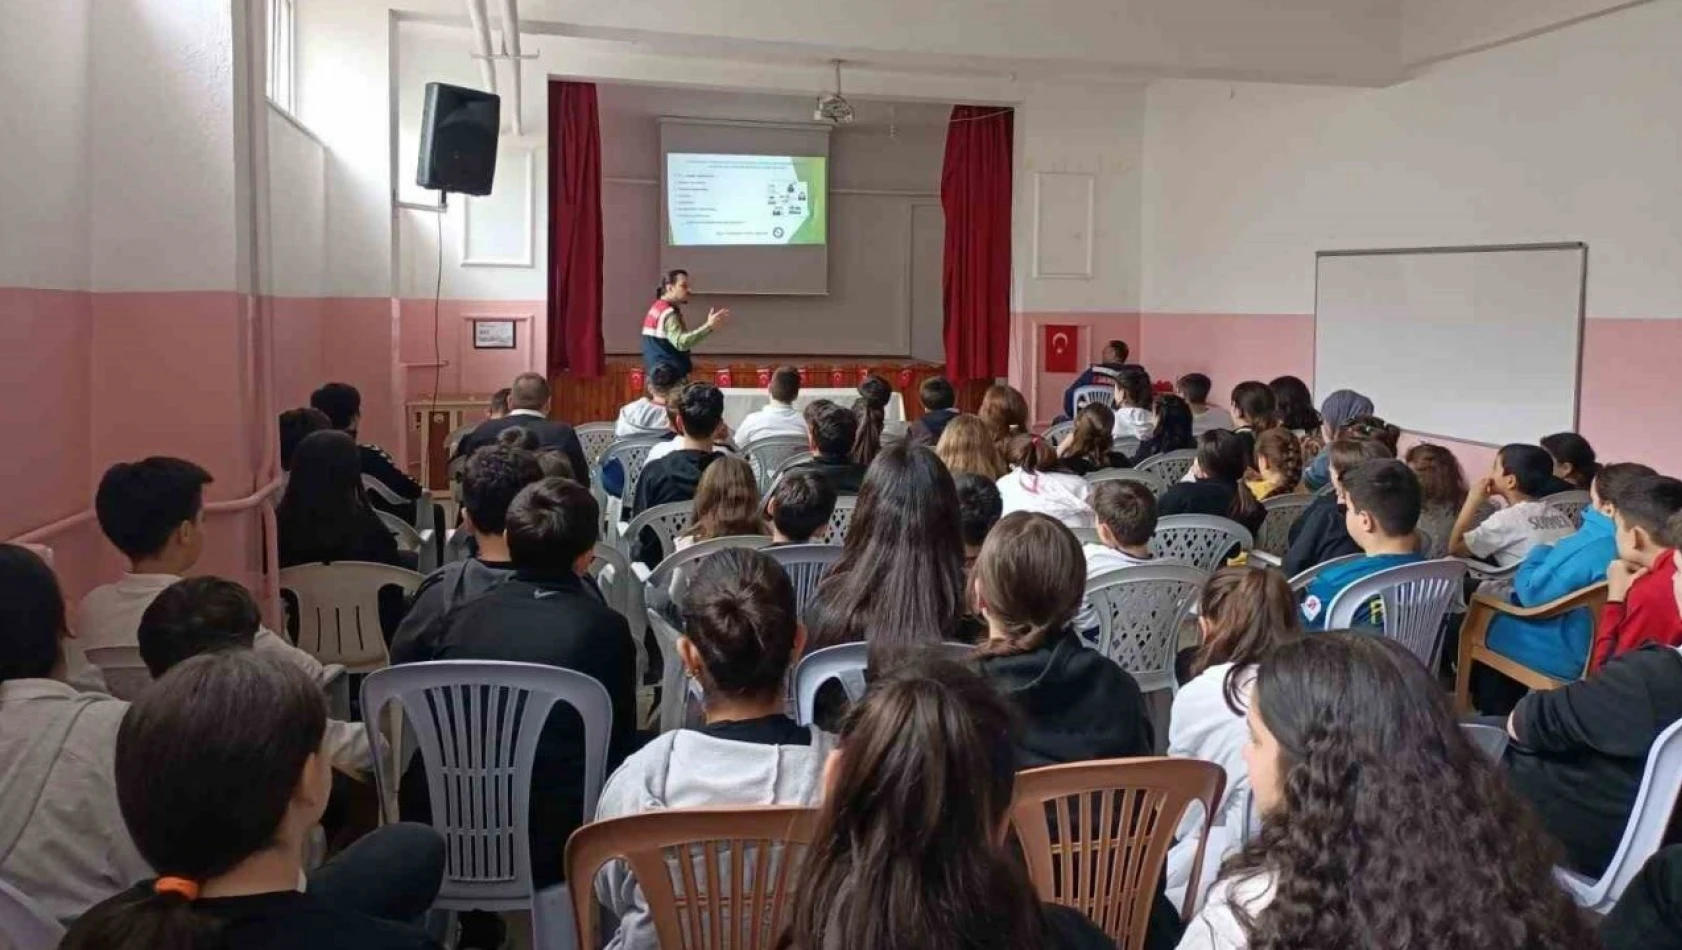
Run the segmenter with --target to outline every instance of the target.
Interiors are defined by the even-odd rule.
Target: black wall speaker
[[[424,189],[478,196],[490,195],[494,177],[500,121],[500,96],[482,91],[435,82],[427,84],[420,147],[417,184]]]

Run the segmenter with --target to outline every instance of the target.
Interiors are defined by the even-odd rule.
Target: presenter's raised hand
[[[731,312],[727,309],[712,309],[709,313],[706,325],[710,328],[715,330],[723,326],[727,321]]]

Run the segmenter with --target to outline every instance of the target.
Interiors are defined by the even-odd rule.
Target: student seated
[[[382,448],[374,444],[356,443],[360,473],[371,477],[408,504],[390,505],[377,495],[371,501],[375,506],[401,517],[412,517],[415,502],[427,495],[426,489],[401,466]],[[359,391],[349,383],[329,382],[311,394],[311,407],[327,416],[333,428],[345,433],[355,442],[361,417],[361,399]]]
[[[1674,844],[1660,849],[1649,858],[1604,919],[1600,933],[1605,950],[1682,950],[1682,846]]]
[[[437,946],[425,931],[414,925],[436,899],[445,865],[445,842],[430,828],[396,824],[373,832],[306,877],[303,861],[309,837],[327,806],[332,781],[320,747],[327,720],[324,698],[307,676],[288,664],[245,650],[200,655],[175,667],[134,703],[117,735],[114,778],[129,836],[157,873],[93,908],[72,924],[61,946],[73,950],[209,947],[419,950]]]
[[[1139,450],[1141,443],[1154,433],[1156,419],[1153,409],[1155,399],[1151,377],[1141,367],[1129,365],[1123,368],[1117,378],[1113,433],[1116,450],[1130,458],[1140,458]]]
[[[1190,664],[1191,677],[1174,695],[1169,724],[1168,755],[1212,762],[1222,767],[1227,783],[1212,819],[1205,822],[1199,808],[1186,815],[1167,862],[1168,893],[1183,893],[1189,881],[1191,865],[1199,838],[1207,837],[1202,885],[1206,886],[1230,846],[1240,846],[1235,829],[1246,818],[1233,806],[1242,806],[1252,785],[1243,752],[1249,740],[1247,709],[1258,666],[1280,644],[1301,636],[1295,596],[1283,574],[1263,568],[1245,567],[1219,569],[1209,580],[1199,597],[1197,617],[1202,642]]]
[[[1017,710],[1024,725],[1016,740],[1016,768],[1021,769],[1083,761],[1153,755],[1155,735],[1138,684],[1121,666],[1081,643],[1071,624],[1083,596],[1085,563],[1080,544],[1067,528],[1044,514],[1020,512],[1006,515],[990,535],[976,564],[972,587],[988,629],[988,638],[975,650],[981,672]],[[1146,946],[1172,947],[1181,930],[1180,919],[1162,895],[1160,879]]]
[[[852,405],[852,410],[859,421],[854,442],[848,456],[854,463],[868,467],[881,449],[886,422],[885,412],[893,397],[893,390],[890,384],[880,376],[871,374],[858,384],[859,395]]]
[[[130,841],[111,780],[118,729],[130,705],[96,692],[81,692],[66,683],[62,644],[67,635],[65,600],[52,570],[33,552],[14,544],[0,544],[0,828],[6,829],[6,847],[0,850],[0,879],[25,894],[61,923],[68,923],[95,904],[153,873]]]
[[[1591,444],[1576,432],[1559,432],[1540,439],[1540,444],[1553,460],[1552,478],[1542,490],[1540,497],[1571,491],[1588,491],[1601,467]]]
[[[1197,458],[1192,471],[1192,480],[1171,485],[1158,501],[1158,516],[1198,514],[1229,518],[1255,533],[1265,518],[1266,512],[1243,481],[1247,464],[1247,451],[1241,435],[1224,430],[1211,430],[1200,437]]]
[[[1446,556],[1452,527],[1468,492],[1463,471],[1456,456],[1445,447],[1427,443],[1412,446],[1406,453],[1405,461],[1420,481],[1422,494],[1422,508],[1418,531],[1430,542],[1420,550],[1429,559],[1438,559]]]
[[[788,676],[805,643],[798,621],[793,588],[783,570],[764,553],[735,548],[708,556],[693,572],[682,610],[684,633],[676,645],[686,671],[702,688],[705,726],[665,732],[625,760],[604,786],[596,815],[598,821],[655,810],[740,805],[809,805],[819,799],[832,738],[812,728],[798,725],[784,713]],[[624,862],[613,862],[594,881],[597,897],[621,923],[607,946],[632,950],[658,950],[658,943],[642,892]]]
[[[936,376],[924,380],[919,389],[919,399],[923,409],[923,416],[911,424],[907,435],[914,443],[932,448],[939,442],[948,423],[960,414],[955,407],[956,395],[951,383],[944,377]]]
[[[1012,469],[997,482],[1005,514],[1020,511],[1031,511],[1050,515],[1070,527],[1089,528],[1094,525],[1094,516],[1087,500],[1091,488],[1085,479],[1061,469],[1052,447],[1037,435],[1023,434],[1012,437],[1005,445],[1005,456]]]
[[[773,546],[820,542],[828,535],[830,519],[834,512],[837,501],[836,493],[822,474],[808,471],[787,472],[773,487],[765,508],[765,520],[770,524]]]
[[[96,491],[95,510],[102,533],[129,561],[129,571],[114,582],[95,588],[84,597],[76,611],[78,651],[101,647],[139,646],[138,633],[144,613],[158,595],[181,579],[198,562],[206,542],[203,502],[204,486],[212,481],[210,474],[190,461],[154,456],[134,463],[116,463],[105,472]],[[327,674],[316,658],[262,627],[254,636],[254,649],[281,657],[299,667],[320,683]],[[313,433],[309,438],[328,439],[345,449],[349,438],[340,432]]]
[[[986,390],[977,413],[978,418],[987,425],[995,442],[1001,446],[1013,435],[1028,433],[1028,411],[1026,401],[1021,392],[1006,384],[995,384]]]
[[[485,416],[487,420],[504,418],[510,410],[509,400],[511,393],[511,387],[504,387],[495,391],[489,399]]]
[[[1279,425],[1275,400],[1272,390],[1265,383],[1254,380],[1246,380],[1234,387],[1231,394],[1232,414],[1237,426],[1233,431],[1242,439],[1247,469],[1253,467],[1255,439],[1260,433]]]
[[[200,654],[231,649],[253,649],[261,624],[260,610],[248,591],[238,583],[213,576],[181,579],[158,594],[142,614],[137,634],[139,653],[154,681],[182,662]],[[360,723],[330,720],[322,747],[333,767],[348,776],[362,778],[371,773],[373,762],[366,730]]]
[[[1601,468],[1590,491],[1595,503],[1582,511],[1582,525],[1576,532],[1551,545],[1538,545],[1530,550],[1514,578],[1510,601],[1521,607],[1539,606],[1606,579],[1608,566],[1619,559],[1615,517],[1619,501],[1640,481],[1655,474],[1651,468],[1637,463],[1619,463]],[[1571,681],[1581,676],[1588,658],[1595,624],[1586,607],[1552,619],[1536,620],[1497,614],[1488,628],[1486,642],[1490,649],[1556,679]]]
[[[1188,404],[1180,397],[1170,394],[1163,394],[1156,397],[1154,407],[1154,427],[1136,450],[1135,461],[1140,462],[1153,457],[1171,452],[1195,449],[1197,444],[1192,413]]]
[[[1085,406],[1076,414],[1073,431],[1057,450],[1057,461],[1062,470],[1083,477],[1102,470],[1129,467],[1131,463],[1126,455],[1114,450],[1114,437],[1115,413],[1110,407],[1100,402],[1093,402]]]
[[[521,449],[493,445],[476,451],[469,459],[460,480],[462,527],[458,530],[474,538],[476,556],[450,563],[426,576],[409,600],[407,611],[391,642],[392,650],[415,639],[436,620],[458,605],[494,588],[514,574],[506,539],[506,514],[511,503],[523,488],[545,477],[535,456]]]
[[[1111,340],[1106,342],[1101,354],[1101,361],[1085,370],[1065,389],[1061,419],[1072,419],[1076,414],[1074,398],[1076,392],[1085,386],[1105,384],[1114,385],[1121,372],[1128,364],[1130,350],[1125,341]]]
[[[978,415],[963,415],[951,420],[946,426],[934,451],[954,477],[964,474],[974,474],[994,483],[1009,471],[990,428]]]
[[[1353,390],[1343,389],[1329,394],[1321,404],[1322,433],[1326,447],[1311,458],[1304,471],[1304,485],[1310,491],[1317,491],[1330,482],[1328,449],[1331,441],[1355,437],[1355,434],[1347,431],[1354,420],[1370,416],[1375,410],[1371,399]],[[1392,458],[1396,448],[1392,445]]]
[[[1455,720],[1433,675],[1397,641],[1359,634],[1327,633],[1280,644],[1260,662],[1247,713],[1251,738],[1243,753],[1262,823],[1258,836],[1224,865],[1205,905],[1188,927],[1179,950],[1244,950],[1248,948],[1433,948],[1437,950],[1585,950],[1596,945],[1592,925],[1553,878],[1553,852],[1531,815]]]
[[[749,414],[736,429],[734,435],[736,446],[744,448],[759,439],[775,437],[806,437],[806,427],[800,411],[793,404],[799,395],[801,386],[800,375],[795,367],[785,365],[776,368],[771,374],[767,389],[769,404]]]
[[[715,450],[714,434],[721,422],[724,402],[719,387],[707,382],[691,382],[675,396],[675,422],[679,435],[673,442],[675,449],[664,457],[647,461],[638,481],[633,502],[626,508],[625,519],[629,521],[650,508],[663,504],[693,500],[706,469],[723,456]],[[651,567],[670,552],[661,550],[658,538],[652,530],[646,530],[637,541],[635,559]]]
[[[599,532],[599,507],[587,488],[569,480],[548,479],[525,486],[510,505],[506,517],[506,539],[515,575],[481,596],[457,606],[410,642],[393,648],[393,664],[440,660],[503,660],[545,664],[578,671],[601,682],[613,704],[608,766],[612,770],[634,748],[636,719],[634,649],[626,619],[608,607],[582,578]],[[538,743],[531,814],[531,867],[539,889],[564,880],[563,850],[566,839],[581,823],[583,800],[579,784],[584,752],[582,726],[576,714],[563,704],[550,714]],[[412,820],[429,820],[431,809],[422,763],[417,756],[400,785],[401,812]]]
[[[1504,568],[1521,562],[1532,547],[1542,544],[1554,544],[1576,530],[1570,518],[1537,500],[1552,472],[1552,460],[1545,450],[1533,445],[1509,444],[1499,451],[1490,476],[1479,480],[1472,488],[1450,533],[1449,554],[1473,558]],[[1496,496],[1506,504],[1478,523],[1485,501]]]
[[[855,413],[831,401],[820,399],[809,404],[803,412],[814,459],[793,467],[790,471],[808,471],[822,474],[839,495],[855,495],[859,493],[868,466],[855,463],[850,456],[858,433],[859,420]]]
[[[1255,443],[1255,462],[1258,478],[1246,482],[1258,501],[1296,492],[1301,480],[1302,462],[1302,450],[1300,438],[1292,431],[1281,426],[1261,433]]]
[[[995,482],[971,473],[964,473],[954,477],[959,505],[960,530],[964,547],[964,568],[967,577],[970,573],[988,534],[1003,516],[1003,503]]]
[[[671,433],[668,423],[668,411],[670,396],[684,382],[673,365],[663,363],[656,365],[648,375],[645,385],[645,395],[621,407],[615,422],[615,438],[667,436]]]
[[[1301,453],[1310,458],[1319,452],[1329,436],[1324,431],[1323,419],[1314,407],[1311,393],[1306,383],[1298,377],[1291,375],[1275,377],[1268,384],[1274,395],[1275,404],[1281,427],[1295,435],[1301,443]]]
[[[280,465],[283,473],[290,471],[292,458],[298,445],[305,437],[314,432],[334,428],[326,415],[319,410],[309,407],[286,410],[279,416],[279,437]]]
[[[400,556],[394,536],[368,504],[362,486],[356,445],[349,436],[336,430],[313,433],[301,442],[295,454],[293,468],[276,511],[277,541],[280,567],[336,561],[360,561],[412,567],[413,562]]]
[[[1190,373],[1179,378],[1176,383],[1176,392],[1188,405],[1192,414],[1192,433],[1194,438],[1214,429],[1232,430],[1236,424],[1227,409],[1208,403],[1213,383],[1207,375],[1200,373]]]
[[[1149,545],[1157,526],[1157,506],[1155,497],[1146,485],[1132,481],[1106,481],[1094,487],[1090,499],[1096,518],[1099,544],[1085,543],[1082,548],[1085,559],[1085,579],[1089,581],[1106,571],[1152,563],[1153,557]],[[1075,622],[1075,629],[1085,635],[1099,629],[1100,621],[1091,605],[1083,601]]]
[[[563,421],[547,418],[551,395],[548,379],[538,373],[523,373],[516,377],[510,389],[508,414],[502,418],[489,420],[481,424],[459,442],[454,457],[468,457],[479,448],[496,443],[501,431],[516,426],[522,427],[536,435],[541,449],[553,448],[564,451],[575,474],[575,480],[589,488],[590,468],[581,444],[572,426]]]
[[[784,945],[795,950],[912,950],[1097,950],[1115,945],[1075,910],[1040,902],[1023,869],[1008,827],[1017,767],[1012,740],[1018,721],[1009,705],[981,678],[960,664],[921,654],[885,670],[840,730],[838,750],[831,754],[815,836],[796,886]],[[1147,950],[1172,947],[1172,935],[1154,931]]]
[[[740,457],[724,456],[706,469],[697,487],[693,520],[690,528],[675,540],[676,549],[681,550],[700,542],[733,536],[766,534],[757,483],[750,464]]]
[[[1346,503],[1341,483],[1342,476],[1364,462],[1395,457],[1382,442],[1370,440],[1336,440],[1328,446],[1329,474],[1334,492],[1316,497],[1288,531],[1289,546],[1281,567],[1287,577],[1293,577],[1314,566],[1338,557],[1362,552],[1350,535],[1345,524]]]
[[[1682,646],[1682,614],[1668,591],[1678,572],[1676,545],[1682,544],[1682,537],[1676,536],[1676,517],[1682,510],[1682,482],[1662,475],[1638,478],[1614,498],[1617,557],[1607,568],[1608,596],[1591,649],[1590,669],[1599,667],[1612,658],[1647,644]]]
[[[1343,476],[1341,482],[1347,501],[1346,528],[1366,556],[1322,571],[1309,583],[1302,596],[1302,615],[1306,628],[1314,630],[1326,629],[1331,604],[1342,590],[1358,580],[1387,569],[1421,561],[1414,532],[1420,512],[1420,490],[1417,478],[1403,462],[1392,459],[1365,462]],[[1382,627],[1381,600],[1375,598],[1355,611],[1350,625],[1356,627]]]

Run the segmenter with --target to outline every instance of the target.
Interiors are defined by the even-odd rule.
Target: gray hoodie
[[[811,746],[771,745],[716,738],[698,731],[682,729],[664,733],[625,760],[606,783],[598,804],[597,821],[654,810],[739,805],[811,805],[821,797],[824,764],[835,742],[832,736],[814,729]],[[620,929],[608,943],[609,950],[658,950],[659,943],[642,894],[624,861],[615,861],[605,865],[594,881],[598,900],[620,918]]]

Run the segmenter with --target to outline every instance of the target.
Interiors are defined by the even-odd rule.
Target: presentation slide
[[[812,156],[730,155],[668,152],[666,158],[669,245],[678,246],[824,245],[826,238],[826,157]]]

